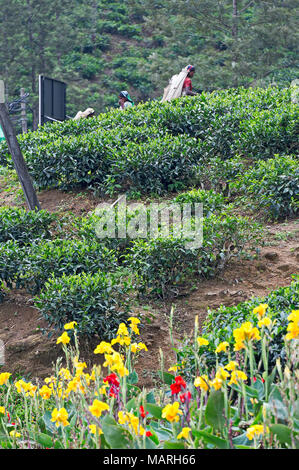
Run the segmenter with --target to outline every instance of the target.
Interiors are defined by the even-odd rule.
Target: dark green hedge
[[[90,119],[60,123],[48,124],[38,131],[19,136],[19,141],[35,183],[39,188],[52,187],[70,188],[76,186],[89,187],[111,191],[120,189],[124,190],[130,185],[131,190],[139,190],[143,186],[143,192],[165,191],[167,184],[162,180],[161,171],[168,184],[175,187],[178,180],[177,173],[182,173],[182,183],[187,183],[185,176],[188,171],[192,178],[192,169],[183,167],[189,163],[186,158],[190,153],[190,163],[193,164],[193,146],[190,139],[196,138],[198,146],[197,161],[204,169],[207,161],[213,158],[230,159],[239,155],[256,159],[267,159],[276,153],[295,154],[298,149],[299,111],[297,104],[291,103],[291,89],[278,90],[274,88],[264,89],[246,89],[240,88],[201,94],[196,97],[186,97],[162,104],[157,101],[149,102],[135,107],[126,112],[115,110]],[[0,145],[0,165],[11,165],[6,144]],[[186,151],[173,150],[178,144],[178,138],[181,146],[185,140]],[[140,171],[145,173],[146,187],[140,177]],[[178,159],[180,154],[184,161],[179,166]],[[155,146],[151,144],[153,139],[157,140]],[[125,150],[130,146],[130,152]],[[166,155],[161,156],[162,150]],[[123,178],[122,171],[126,174]]]

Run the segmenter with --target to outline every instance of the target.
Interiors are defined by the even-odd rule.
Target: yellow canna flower
[[[217,347],[215,351],[215,353],[226,352],[227,348],[229,347],[229,343],[225,341],[223,342],[221,342]]]
[[[260,304],[260,305],[254,308],[253,313],[259,315],[257,316],[261,319],[265,314],[268,307],[268,304]]]
[[[239,364],[235,361],[230,361],[224,368],[230,371],[231,371],[235,370],[238,365]]]
[[[114,352],[115,352],[112,347],[110,343],[103,341],[102,341],[96,348],[94,351],[95,354],[104,354],[106,353],[111,354]]]
[[[56,379],[54,376],[50,376],[52,377],[48,377],[44,379],[44,381],[46,384],[50,384],[48,383],[52,384],[55,383]]]
[[[0,374],[0,386],[2,385],[6,385],[8,381],[10,376],[11,376],[11,373],[5,372],[1,373]]]
[[[127,413],[123,412],[124,411],[119,411],[118,414],[118,420],[120,424],[125,424],[128,420]]]
[[[178,434],[177,439],[183,439],[181,438],[188,439],[190,431],[191,431],[191,428],[189,427],[184,427],[181,432],[181,433]]]
[[[107,394],[107,390],[106,389],[110,386],[107,384],[102,385],[99,389],[99,392],[100,394],[105,395]]]
[[[69,383],[65,391],[66,398],[71,392],[75,392],[83,388],[81,382],[81,380],[79,376],[75,376]]]
[[[91,433],[92,434],[96,435],[96,434],[100,435],[104,433],[103,432],[102,429],[98,426],[94,425],[96,424],[91,424],[90,426],[89,424],[89,429]]]
[[[24,381],[21,379],[15,383],[15,387],[17,388],[18,393],[20,393],[24,392],[26,396],[31,395],[29,396],[34,396],[36,389],[37,391],[37,386],[34,386],[32,383],[28,382],[28,383]]]
[[[131,324],[135,324],[135,325],[140,323],[140,320],[136,317],[129,317],[128,320],[129,322],[130,320]]]
[[[64,407],[58,410],[56,407],[52,412],[51,417],[52,415],[51,421],[54,422],[55,422],[56,427],[59,427],[60,424],[64,426],[70,425],[69,424],[68,420],[67,422],[68,417],[68,413]]]
[[[299,335],[299,310],[293,310],[291,314],[288,316],[288,320],[291,322],[288,324],[287,330],[288,332],[285,338],[288,340],[296,339]]]
[[[216,373],[216,378],[221,380],[224,381],[228,378],[230,374],[223,368],[219,368]]]
[[[116,371],[121,377],[128,376],[129,374],[129,372],[127,368],[125,367],[123,363],[117,363],[111,367],[111,370]]]
[[[122,359],[121,355],[117,352],[113,352],[112,354],[105,354],[105,362],[103,365],[103,367],[111,367],[116,364],[122,363]]]
[[[270,328],[270,327],[272,323],[271,319],[269,317],[265,317],[260,320],[259,319],[258,325],[261,329],[264,326],[268,328]]]
[[[215,377],[212,381],[210,381],[211,388],[212,387],[216,390],[217,390],[221,389],[223,382],[219,377]]]
[[[74,357],[73,362],[74,366],[76,370],[76,375],[81,375],[83,373],[83,369],[86,368],[87,368],[87,364],[84,362],[79,362],[77,357]]]
[[[258,340],[260,340],[259,330],[255,327],[254,328],[251,322],[246,322],[241,325],[241,327],[234,330],[233,333],[235,340],[235,346],[234,351],[238,351],[241,349],[245,348],[245,341]]]
[[[132,343],[131,346],[131,351],[134,353],[138,352],[136,351],[141,351],[143,348],[145,351],[149,351],[148,350],[145,344],[143,343]]]
[[[129,336],[129,333],[127,328],[125,324],[123,323],[122,322],[119,326],[117,333],[117,335],[124,336]]]
[[[287,328],[288,329],[286,330],[290,332],[285,335],[286,340],[290,340],[295,339],[299,336],[299,326],[294,323],[290,323]]]
[[[0,407],[0,413],[1,415],[5,415],[5,407],[1,406]]]
[[[63,376],[61,377],[66,380],[70,380],[71,378],[71,374],[69,370],[70,369],[65,368],[61,368],[58,373],[59,376]]]
[[[238,382],[236,381],[241,380],[245,381],[247,380],[247,376],[243,371],[237,370],[233,370],[231,374],[231,378],[229,384],[229,385],[236,384],[237,386]]]
[[[10,431],[9,435],[12,437],[17,438],[21,437],[21,434],[15,430],[11,430],[13,431]]]
[[[128,424],[129,427],[133,430],[136,435],[140,435],[140,436],[144,435],[145,430],[144,429],[140,424],[139,422],[139,418],[137,417],[133,414],[129,412],[125,412],[122,411],[118,412],[118,419],[120,424]]]
[[[111,344],[112,345],[118,343],[122,346],[125,344],[127,346],[129,346],[131,342],[131,340],[130,336],[124,336],[118,335],[116,338],[112,339]]]
[[[130,325],[132,331],[136,334],[139,335],[140,333],[138,328],[137,325],[133,324]]]
[[[95,399],[92,404],[89,408],[89,410],[94,416],[99,417],[100,417],[103,411],[108,410],[109,410],[109,405],[97,399]]]
[[[202,337],[198,337],[197,340],[198,345],[200,346],[204,346],[209,344],[209,341]]]
[[[77,327],[77,322],[75,321],[71,321],[73,322],[70,322],[64,325],[64,329],[67,330],[71,330],[75,328],[76,325]]]
[[[179,419],[179,415],[182,415],[182,411],[179,408],[179,402],[174,402],[173,404],[169,404],[164,407],[162,411],[162,417],[167,419],[168,421],[173,422],[177,422]]]
[[[298,322],[299,320],[299,310],[292,310],[291,314],[288,316],[288,320],[291,321]]]
[[[209,380],[207,376],[208,375],[204,375],[196,378],[194,382],[194,385],[197,389],[198,387],[201,389],[207,391],[209,390]]]
[[[168,372],[172,372],[172,371],[176,373],[176,372],[180,370],[180,366],[171,366],[168,370]]]
[[[61,344],[65,344],[64,345],[69,343],[70,342],[70,338],[67,333],[68,332],[65,332],[57,339],[56,344],[63,343]]]
[[[264,435],[265,431],[268,433],[269,432],[269,428],[267,426],[265,430],[263,425],[254,425],[250,427],[249,427],[246,432],[246,435],[249,440],[251,440],[256,436]]]
[[[52,392],[51,388],[50,388],[46,385],[44,385],[39,391],[40,396],[45,400],[50,398],[52,394]]]

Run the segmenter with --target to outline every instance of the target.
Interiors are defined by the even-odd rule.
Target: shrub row
[[[35,148],[27,154],[27,164],[35,183],[39,189],[54,187],[64,189],[69,189],[87,187],[96,189],[100,192],[111,193],[121,190],[134,189],[144,193],[155,192],[159,194],[184,185],[191,181],[195,174],[195,164],[199,159],[199,148],[196,140],[182,136],[174,137],[164,135],[158,130],[143,127],[118,130],[111,130],[59,139],[51,143],[43,144]]]
[[[33,243],[30,247],[22,247],[16,242],[9,241],[0,245],[0,280],[5,281],[8,287],[25,288],[31,293],[36,293],[40,291],[51,276],[60,277],[63,275],[75,275],[85,272],[91,273],[114,271],[117,267],[117,260],[114,252],[106,248],[96,240],[88,243],[77,240],[72,240],[54,239],[56,240],[37,243]]]
[[[125,189],[128,184],[139,190],[147,182],[143,192],[154,191],[167,190],[160,174],[162,170],[169,185],[176,184],[177,178],[174,172],[182,172],[182,181],[185,181],[184,165],[188,161],[184,158],[189,154],[192,163],[193,146],[191,138],[197,138],[199,148],[197,157],[209,159],[219,156],[223,159],[229,159],[240,154],[246,157],[261,159],[269,158],[275,153],[295,153],[298,146],[299,107],[291,102],[291,93],[289,89],[282,90],[272,89],[251,89],[247,90],[240,88],[220,92],[204,93],[197,97],[187,97],[164,104],[156,101],[137,106],[126,113],[116,110],[85,121],[67,121],[63,123],[48,124],[35,133],[31,133],[18,137],[33,177],[38,187],[69,187],[79,185],[100,187],[115,190],[118,185]],[[8,151],[5,143],[0,146],[0,164],[7,162]],[[185,138],[185,145],[191,148],[174,150]],[[179,155],[183,155],[184,164],[178,166],[177,162]],[[154,147],[149,141],[154,138],[158,139]],[[143,180],[139,172],[144,172],[146,176]],[[133,144],[128,154],[126,147]],[[161,162],[161,153],[165,154]]]

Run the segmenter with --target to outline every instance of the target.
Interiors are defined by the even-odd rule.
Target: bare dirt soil
[[[169,316],[171,308],[174,307],[174,335],[176,345],[186,335],[192,335],[195,317],[199,317],[199,326],[203,323],[209,309],[213,310],[222,305],[231,306],[254,297],[263,297],[273,290],[291,283],[293,274],[298,273],[299,259],[299,220],[292,220],[287,222],[267,225],[265,243],[261,248],[258,258],[235,260],[214,279],[196,282],[192,289],[169,301],[152,303],[148,301],[140,307],[134,309],[133,314],[139,315],[144,319],[140,339],[148,346],[148,352],[143,352],[138,359],[137,369],[141,386],[152,386],[155,382],[160,365],[160,350],[163,351],[165,370],[175,362],[175,355],[172,349],[169,333]],[[5,344],[5,363],[2,369],[17,375],[44,378],[52,373],[54,363],[58,357],[63,355],[60,345],[56,345],[56,336],[49,338],[42,333],[47,324],[40,316],[29,295],[21,291],[11,290],[0,307],[0,338]],[[69,211],[76,215],[83,215],[94,209],[100,201],[91,194],[67,193],[56,190],[42,191],[38,196],[43,209],[62,213]],[[89,365],[99,362],[99,357],[92,354],[98,341],[82,345],[82,357]],[[13,196],[1,191],[5,186],[0,181],[0,206],[24,205]]]

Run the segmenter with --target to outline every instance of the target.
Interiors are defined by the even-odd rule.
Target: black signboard
[[[66,118],[66,83],[40,75],[39,78],[39,125],[43,125],[45,122],[52,121],[64,121]]]

